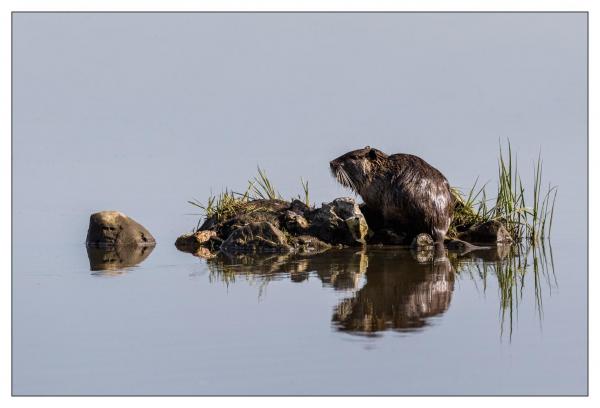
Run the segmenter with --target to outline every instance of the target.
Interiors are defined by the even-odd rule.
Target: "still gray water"
[[[587,275],[586,14],[21,14],[13,16],[13,393],[20,395],[59,394],[583,394],[587,392]],[[173,244],[177,236],[195,227],[198,217],[186,200],[204,198],[227,187],[242,191],[259,163],[285,197],[301,194],[300,176],[309,180],[311,200],[317,204],[350,194],[329,176],[328,161],[349,150],[371,145],[389,153],[415,153],[443,172],[452,185],[467,191],[478,176],[494,196],[499,141],[511,140],[527,188],[540,150],[544,163],[544,179],[559,187],[552,237],[542,245],[433,258],[395,247],[337,250],[313,256],[220,256],[206,260],[178,251]],[[106,254],[86,250],[84,242],[91,212],[120,210],[150,229],[158,246],[142,253]],[[122,265],[108,265],[108,259],[125,259]]]

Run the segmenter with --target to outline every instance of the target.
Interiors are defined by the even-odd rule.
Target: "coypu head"
[[[355,192],[360,194],[366,184],[372,179],[374,174],[384,163],[388,156],[379,150],[366,146],[365,148],[352,151],[345,154],[335,159],[330,162],[330,168],[333,175],[341,185],[351,188]]]

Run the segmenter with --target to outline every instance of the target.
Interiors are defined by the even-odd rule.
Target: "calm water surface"
[[[585,299],[574,295],[585,282],[585,275],[571,272],[585,269],[584,259],[569,256],[578,250],[564,242],[560,252],[550,246],[531,248],[501,248],[463,255],[416,253],[402,247],[335,250],[315,255],[218,256],[207,260],[179,252],[166,242],[151,251],[122,254],[89,252],[80,244],[52,244],[27,254],[27,266],[14,275],[14,392],[20,394],[469,394],[570,394],[585,393],[586,338],[584,320],[572,317],[585,312]]]

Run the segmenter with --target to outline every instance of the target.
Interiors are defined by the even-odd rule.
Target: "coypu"
[[[343,185],[350,188],[362,198],[369,211],[375,211],[382,217],[384,225],[415,236],[424,232],[430,234],[437,243],[442,243],[450,225],[453,205],[453,201],[448,181],[439,171],[417,156],[406,154],[398,154],[388,155],[376,149],[368,147],[349,152],[330,162],[330,166],[333,176]]]

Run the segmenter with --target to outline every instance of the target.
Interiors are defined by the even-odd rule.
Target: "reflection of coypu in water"
[[[413,330],[426,326],[428,318],[441,314],[448,309],[451,299],[454,286],[454,272],[448,259],[444,256],[428,262],[420,263],[406,250],[390,251],[369,251],[369,266],[366,275],[366,284],[354,296],[339,303],[335,310],[332,320],[340,331],[354,332],[360,334],[371,334],[388,329],[403,330]]]
[[[454,251],[447,256],[445,250],[437,248],[419,249],[369,247],[360,251],[352,249],[332,249],[324,253],[312,254],[244,254],[230,255],[219,252],[215,257],[205,260],[210,273],[211,282],[235,282],[239,276],[262,282],[289,279],[293,282],[303,282],[309,279],[318,278],[327,287],[352,293],[336,306],[332,319],[335,328],[340,331],[364,335],[373,335],[384,330],[411,331],[426,327],[430,318],[441,315],[450,307],[455,277],[471,265],[491,264],[491,268],[498,268],[502,260],[509,256],[505,246],[471,253],[464,257]]]
[[[90,271],[116,271],[128,267],[132,267],[144,261],[155,248],[152,246],[120,246],[104,248],[87,247],[87,251],[90,264]]]
[[[418,157],[406,154],[397,154],[389,155],[367,146],[366,148],[349,152],[330,162],[331,172],[342,185],[350,188],[361,196],[370,211],[377,211],[382,216],[384,224],[414,235],[424,232],[430,234],[436,242],[442,242],[450,225],[452,212],[452,198],[448,181],[439,171]]]

